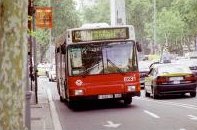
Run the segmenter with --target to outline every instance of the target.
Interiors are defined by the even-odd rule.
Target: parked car
[[[167,63],[169,64],[156,64],[153,66],[151,68],[148,74],[145,78],[145,96],[147,97],[152,96],[153,98],[157,98],[160,96],[170,94],[180,94],[184,95],[186,93],[190,93],[191,98],[192,97],[196,97],[196,94],[197,80],[195,76],[192,72],[189,67],[184,65],[172,63]]]
[[[53,64],[47,63],[45,65],[45,72],[47,77],[49,77],[49,71],[52,65]]]
[[[49,82],[50,81],[55,81],[56,79],[56,66],[54,65],[52,65],[49,70],[48,73]]]
[[[43,63],[41,63],[37,65],[37,76],[46,76],[46,71],[45,64]]]

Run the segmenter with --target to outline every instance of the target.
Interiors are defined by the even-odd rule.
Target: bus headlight
[[[74,93],[76,96],[80,95],[84,95],[84,91],[82,90],[75,90]]]
[[[132,86],[127,86],[127,89],[129,92],[134,91],[136,90],[136,86],[134,86],[130,85]]]

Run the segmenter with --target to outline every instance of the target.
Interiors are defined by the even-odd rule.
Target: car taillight
[[[183,78],[187,81],[197,81],[197,77],[196,77],[193,75],[188,75]]]
[[[161,84],[166,83],[170,80],[168,79],[170,78],[162,76],[158,76],[156,79],[156,84]]]

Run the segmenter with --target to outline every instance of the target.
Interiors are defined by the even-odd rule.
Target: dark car
[[[168,64],[157,64],[151,67],[151,68],[147,76],[146,78],[145,76],[145,96],[150,96],[151,94],[153,98],[158,98],[159,96],[171,94],[180,94],[184,95],[186,93],[190,93],[191,97],[196,97],[196,94],[197,80],[195,76],[189,68],[190,67],[178,64],[170,63]]]

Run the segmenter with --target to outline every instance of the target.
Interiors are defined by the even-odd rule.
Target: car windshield
[[[110,43],[106,43],[98,44],[96,46],[92,44],[86,44],[75,46],[77,45],[73,45],[68,48],[68,55],[70,63],[70,69],[71,67],[70,75],[90,75],[97,74],[118,73],[122,73],[129,72],[137,70],[137,62],[136,53],[134,47],[133,48],[134,44],[133,42],[114,42]]]
[[[173,64],[175,65],[168,65],[162,66],[158,66],[158,72],[159,74],[163,74],[178,73],[191,73],[190,69],[189,68],[189,67],[181,65],[177,65]]]

